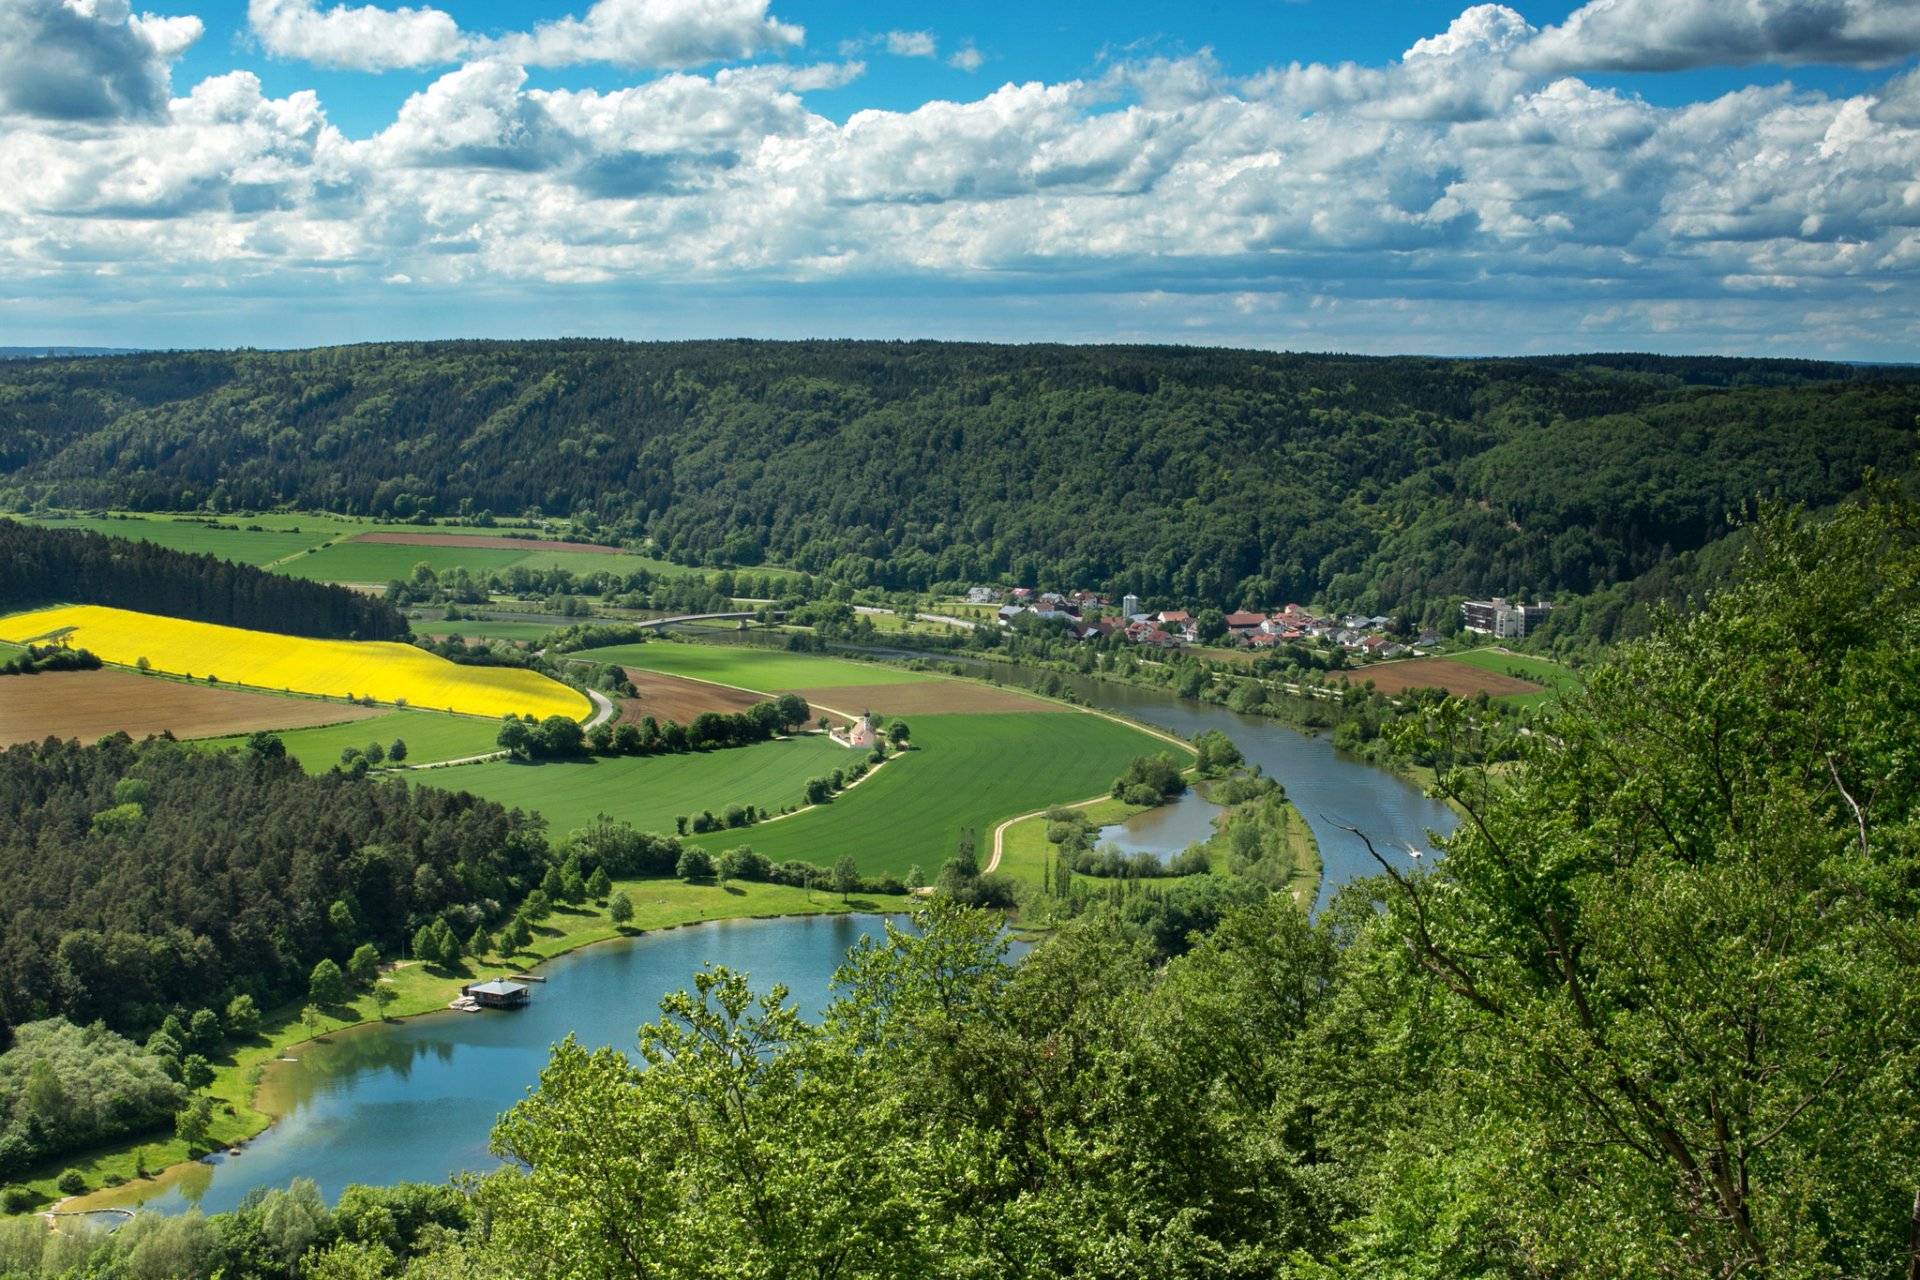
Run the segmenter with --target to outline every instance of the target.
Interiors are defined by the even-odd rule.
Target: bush
[[[34,1205],[36,1198],[33,1192],[25,1186],[11,1185],[0,1191],[0,1213],[11,1214],[24,1213]]]
[[[75,1168],[68,1168],[60,1174],[56,1182],[56,1187],[62,1194],[71,1196],[82,1194],[88,1189],[85,1177],[81,1171]]]

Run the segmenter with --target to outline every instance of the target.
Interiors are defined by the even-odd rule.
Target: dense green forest
[[[1755,526],[1741,583],[1590,671],[1548,734],[1521,736],[1513,764],[1492,772],[1457,762],[1465,706],[1454,700],[1402,734],[1469,816],[1437,863],[1352,884],[1312,922],[1277,894],[1227,906],[1218,924],[1169,953],[1127,911],[1089,909],[1009,966],[998,921],[936,894],[914,929],[854,949],[819,1025],[725,970],[707,970],[639,1033],[639,1063],[617,1050],[558,1045],[537,1090],[498,1123],[492,1141],[508,1165],[459,1189],[352,1190],[333,1211],[307,1186],[259,1193],[234,1215],[143,1218],[112,1236],[0,1228],[0,1269],[22,1274],[514,1280],[591,1276],[1057,1277],[1519,1280],[1647,1275],[1901,1280],[1920,1266],[1917,1079],[1920,1070],[1920,764],[1910,746],[1920,715],[1920,509],[1888,500],[1812,525],[1780,511]]]
[[[525,512],[576,517],[587,534],[647,537],[673,558],[715,564],[783,563],[855,584],[906,588],[994,579],[1103,588],[1173,601],[1263,605],[1321,597],[1371,610],[1421,610],[1466,594],[1602,593],[1716,541],[1734,513],[1763,493],[1824,507],[1856,489],[1866,468],[1900,475],[1913,465],[1920,392],[1909,371],[1782,361],[1602,357],[1492,361],[1312,356],[1196,349],[845,342],[566,342],[383,345],[310,351],[159,354],[0,365],[0,505],[235,510],[288,505],[392,517]]]
[[[341,961],[363,942],[397,956],[421,923],[444,919],[464,937],[520,900],[546,869],[547,847],[534,820],[468,795],[333,772],[307,776],[270,735],[257,735],[249,749],[228,755],[193,750],[162,739],[134,745],[121,735],[90,746],[51,740],[0,751],[0,1048],[10,1026],[55,1015],[143,1036],[170,1015],[222,1009],[239,993],[267,1008],[306,991],[311,969],[323,957]]]
[[[380,640],[404,638],[409,625],[392,604],[341,587],[281,576],[206,554],[197,555],[85,531],[49,529],[0,518],[0,612],[56,601],[110,606],[268,632],[311,637]]]

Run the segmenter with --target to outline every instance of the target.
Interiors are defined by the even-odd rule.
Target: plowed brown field
[[[1064,705],[1032,697],[1010,690],[970,681],[940,679],[904,684],[805,688],[794,690],[812,706],[830,708],[857,716],[862,710],[889,716],[950,713],[1061,712],[1071,710]]]
[[[663,724],[669,719],[688,725],[701,712],[735,713],[766,699],[764,695],[701,681],[656,673],[637,668],[624,668],[638,693],[638,697],[618,699],[622,721],[635,721],[650,715]]]
[[[479,549],[510,549],[612,555],[625,554],[621,548],[597,545],[523,538],[449,534],[426,534],[371,532],[353,536],[346,541],[355,542]]]
[[[1371,679],[1377,691],[1391,696],[1415,687],[1440,688],[1458,696],[1469,697],[1483,691],[1491,697],[1539,692],[1542,686],[1499,673],[1443,658],[1418,658],[1366,667],[1344,673],[1349,683],[1362,684]]]
[[[121,730],[138,739],[168,731],[181,738],[239,733],[260,729],[288,729],[367,718],[388,710],[251,692],[137,675],[126,671],[100,670],[0,677],[0,744],[39,741],[49,736],[89,742]]]

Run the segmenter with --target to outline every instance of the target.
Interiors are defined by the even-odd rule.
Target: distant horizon
[[[1259,353],[1332,359],[1349,358],[1463,361],[1552,360],[1585,357],[1647,357],[1660,359],[1798,362],[1872,368],[1920,368],[1920,360],[1862,359],[1777,353],[1668,351],[1645,349],[1579,349],[1461,354],[1432,351],[1365,351],[1258,346],[1192,341],[1100,341],[953,339],[922,336],[886,337],[826,336],[769,338],[740,334],[721,334],[672,338],[630,338],[613,335],[562,334],[545,337],[514,338],[474,336],[362,338],[344,342],[275,346],[252,344],[205,346],[112,346],[84,343],[24,343],[0,346],[0,359],[94,358],[126,355],[260,352],[274,354],[395,344],[591,342],[662,345],[720,342],[746,342],[800,345],[811,343],[943,344],[1012,347],[1102,347]]]

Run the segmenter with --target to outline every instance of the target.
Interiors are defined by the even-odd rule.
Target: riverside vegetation
[[[1920,771],[1909,744],[1920,715],[1920,510],[1886,496],[1814,524],[1780,512],[1756,525],[1741,582],[1589,671],[1547,734],[1527,735],[1497,772],[1462,762],[1458,702],[1396,732],[1434,760],[1438,785],[1469,815],[1441,860],[1351,886],[1314,922],[1277,894],[1240,904],[1164,963],[1120,912],[1089,911],[1009,967],[995,922],[936,893],[915,932],[855,950],[820,1026],[726,970],[703,971],[639,1036],[640,1058],[560,1044],[534,1093],[499,1122],[493,1145],[511,1164],[463,1187],[352,1191],[331,1211],[307,1188],[264,1193],[236,1214],[141,1222],[110,1238],[6,1224],[0,1266],[21,1274],[476,1278],[640,1275],[1497,1277],[1659,1275],[1902,1278],[1920,1261],[1912,1224],[1920,998],[1909,978],[1920,951]]]

